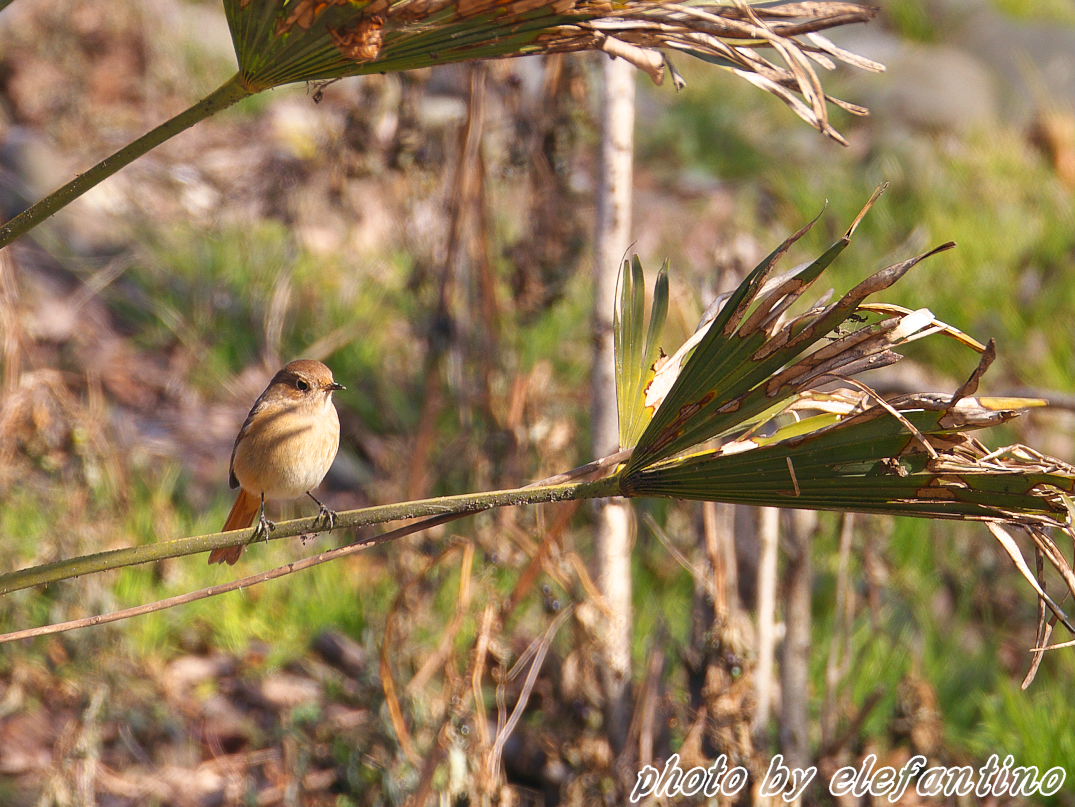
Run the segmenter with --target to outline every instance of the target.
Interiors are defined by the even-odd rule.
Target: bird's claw
[[[322,524],[329,530],[334,529],[338,521],[338,513],[321,504],[316,520],[318,524]]]
[[[262,513],[256,526],[254,532],[253,540],[260,540],[268,541],[270,532],[276,529],[276,523],[270,520]]]

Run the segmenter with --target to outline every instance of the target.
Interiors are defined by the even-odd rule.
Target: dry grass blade
[[[472,575],[475,550],[473,542],[467,541],[462,544],[463,552],[460,569],[460,583],[456,607],[451,619],[434,651],[430,653],[406,686],[406,692],[410,696],[421,690],[443,666],[452,655],[454,643],[468,613],[472,594]]]
[[[1033,647],[1030,651],[1036,654],[1042,654],[1047,651],[1067,648],[1071,647],[1075,647],[1075,640],[1069,640],[1069,641]],[[1021,686],[1024,690],[1034,678],[1028,673],[1027,679],[1025,679],[1026,686]],[[1036,672],[1037,666],[1036,664],[1031,668]]]
[[[404,752],[412,764],[418,767],[422,758],[418,753],[403,713],[403,707],[399,695],[399,687],[392,666],[391,657],[395,648],[397,625],[404,601],[417,585],[421,585],[432,571],[460,548],[464,548],[464,556],[460,596],[468,588],[469,568],[474,549],[469,543],[449,547],[430,560],[418,575],[401,588],[386,619],[380,656],[380,672],[386,703],[393,726]]]
[[[1027,564],[1013,536],[1000,523],[990,522],[986,525],[1011,559],[1016,568],[1036,592],[1039,598],[1065,626],[1070,632],[1075,633],[1075,627],[1059,606],[1038,582],[1037,578]]]
[[[473,655],[474,659],[470,681],[472,698],[477,719],[475,725],[479,748],[486,748],[488,744],[488,728],[487,713],[482,685],[494,622],[497,616],[497,608],[491,604],[487,604],[483,611],[477,638],[475,642]]]
[[[504,747],[522,716],[553,639],[565,621],[570,617],[574,610],[573,605],[567,605],[550,624],[543,635],[527,651],[533,654],[518,699],[507,720],[499,730],[493,745],[490,764],[493,781],[498,780],[500,762]]]
[[[1029,525],[1025,529],[1035,543],[1038,554],[1047,559],[1060,574],[1067,588],[1067,593],[1075,594],[1075,572],[1070,565],[1047,531],[1036,525]],[[1069,524],[1062,530],[1075,539],[1075,527]]]
[[[1034,679],[1046,652],[1043,647],[1051,635],[1056,618],[1051,621],[1047,619],[1048,610],[1044,601],[1038,597],[1038,620],[1034,645],[1032,662],[1020,686],[1022,690],[1027,689]],[[1044,558],[1041,551],[1037,550],[1035,554],[1035,568],[1036,576],[1042,588],[1046,586],[1044,575]]]

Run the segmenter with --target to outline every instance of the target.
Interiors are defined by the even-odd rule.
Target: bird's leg
[[[313,495],[311,492],[307,491],[307,495],[319,506],[319,512],[317,518],[318,521],[324,523],[328,529],[334,529],[338,520],[338,514],[329,508]]]
[[[261,495],[261,504],[259,512],[258,522],[255,528],[253,539],[256,540],[261,539],[267,542],[269,538],[269,533],[276,528],[276,523],[268,519],[265,514],[265,497],[263,492]]]

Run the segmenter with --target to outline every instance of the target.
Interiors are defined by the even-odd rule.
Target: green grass
[[[1044,682],[1025,692],[1020,690],[1016,682],[1000,681],[992,692],[979,694],[975,699],[980,716],[980,722],[967,738],[968,747],[983,758],[992,753],[1012,754],[1019,764],[1034,764],[1042,771],[1058,765],[1068,771],[1069,781],[1065,789],[1052,803],[1071,804],[1070,778],[1075,772],[1071,768],[1075,753],[1075,741],[1070,728],[1074,716],[1071,703],[1062,686]],[[1070,680],[1072,664],[1063,664],[1063,680]]]
[[[993,0],[993,4],[1000,10],[1013,18],[1042,23],[1053,23],[1061,25],[1075,25],[1075,6],[1068,0]]]
[[[135,619],[125,628],[129,639],[140,654],[169,656],[176,651],[182,639],[196,634],[211,639],[211,644],[233,652],[241,652],[251,641],[262,641],[271,646],[270,665],[277,665],[307,654],[312,637],[329,626],[359,640],[369,625],[369,613],[379,623],[396,591],[397,583],[381,571],[383,561],[372,553],[341,562],[328,564],[276,581]],[[120,608],[189,591],[286,562],[302,551],[296,541],[276,541],[247,548],[240,567],[208,567],[202,555],[163,562],[168,568],[136,567],[121,571],[113,588]],[[176,534],[198,534],[220,529],[229,501],[209,517],[179,525]],[[337,537],[320,536],[316,547],[334,547]]]
[[[912,41],[923,42],[933,42],[938,40],[940,34],[936,21],[931,13],[929,0],[901,0],[887,4],[884,11],[886,20],[902,38]]]

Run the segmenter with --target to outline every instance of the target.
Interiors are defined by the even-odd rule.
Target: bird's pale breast
[[[233,465],[234,474],[243,488],[256,495],[264,494],[267,499],[283,499],[296,498],[317,487],[327,473],[337,453],[339,441],[339,419],[330,398],[321,405],[291,404],[264,410],[251,421],[246,432],[236,446]]]

